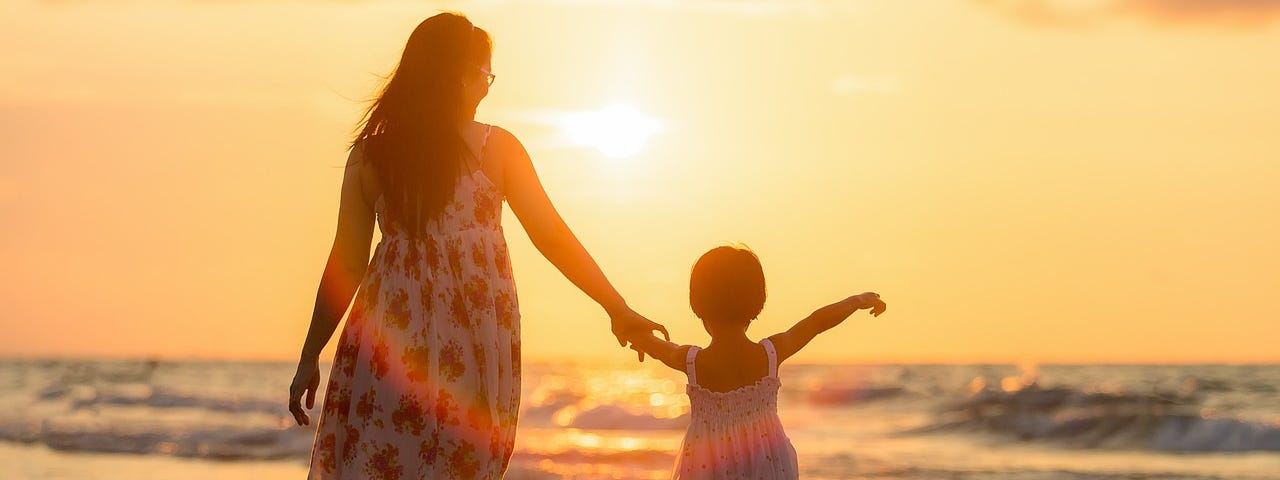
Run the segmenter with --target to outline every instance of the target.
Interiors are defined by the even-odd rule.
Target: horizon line
[[[1008,365],[1012,366],[1083,365],[1139,366],[1170,365],[1280,365],[1280,358],[1201,358],[1179,359],[1144,358],[1049,358],[1043,359],[1025,358],[902,358],[799,359],[788,363],[794,365],[904,366],[925,366]],[[17,361],[146,361],[169,362],[200,362],[293,363],[295,359],[271,356],[161,355],[79,355],[52,354],[13,355],[0,353],[0,362]],[[551,355],[547,356],[529,356],[522,359],[522,363],[582,363],[639,364],[632,356],[588,355]],[[323,363],[332,363],[332,356],[322,356],[319,360]],[[658,361],[649,358],[645,363]]]

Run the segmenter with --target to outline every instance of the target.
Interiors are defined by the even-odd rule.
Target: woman
[[[397,68],[363,118],[363,127],[352,143],[342,185],[336,238],[319,287],[314,313],[290,393],[290,409],[300,426],[310,422],[301,400],[311,409],[319,384],[318,357],[359,286],[351,312],[338,343],[313,445],[309,478],[501,478],[512,454],[520,391],[520,319],[508,253],[500,223],[502,201],[506,200],[539,251],[577,286],[605,309],[619,343],[664,328],[632,311],[564,223],[548,199],[521,143],[508,131],[473,121],[475,109],[492,84],[490,36],[459,14],[445,13],[427,19],[412,32]],[[375,219],[384,236],[370,259],[368,255]]]

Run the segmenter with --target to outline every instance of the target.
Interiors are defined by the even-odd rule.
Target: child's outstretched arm
[[[797,352],[811,341],[816,335],[834,327],[842,322],[859,309],[871,309],[870,314],[877,316],[885,311],[886,305],[875,292],[866,292],[823,307],[815,311],[785,332],[769,337],[775,348],[780,363]]]
[[[642,353],[639,360],[643,361],[643,353],[659,360],[669,367],[681,372],[685,372],[685,357],[688,351],[689,345],[678,345],[655,336],[651,332],[644,335],[638,335],[631,339],[632,343],[632,349]]]

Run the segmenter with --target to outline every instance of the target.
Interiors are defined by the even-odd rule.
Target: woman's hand
[[[652,335],[653,330],[660,331],[666,340],[670,340],[669,334],[664,326],[648,319],[629,308],[624,308],[617,311],[609,312],[611,320],[611,329],[621,346],[626,347],[632,338],[638,335]],[[644,353],[633,345],[633,350],[637,350],[638,358],[643,363]]]
[[[289,409],[299,425],[309,425],[310,418],[302,407],[301,402],[305,392],[307,409],[314,408],[315,398],[320,380],[318,358],[303,358],[299,362],[295,376],[290,387]]]

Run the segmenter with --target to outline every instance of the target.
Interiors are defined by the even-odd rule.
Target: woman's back
[[[503,158],[505,153],[508,133],[491,125],[470,121],[458,131],[467,149],[468,156],[462,159],[462,167],[458,170],[459,181],[464,181],[472,174],[479,171],[491,186],[499,193],[504,191],[505,184],[504,177],[505,170]],[[365,203],[371,207],[375,206],[384,193],[375,166],[368,161],[361,161],[360,166],[360,190]],[[361,143],[358,148],[365,147]]]

